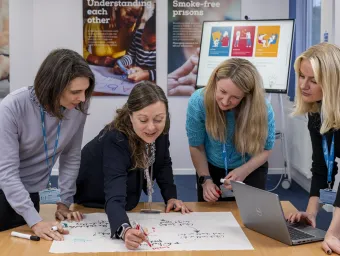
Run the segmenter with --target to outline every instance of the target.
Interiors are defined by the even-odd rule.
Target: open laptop
[[[245,227],[282,242],[288,245],[295,245],[319,241],[323,241],[326,232],[301,223],[291,224],[286,222],[278,195],[273,193],[249,186],[241,182],[231,181],[234,194],[241,217]]]

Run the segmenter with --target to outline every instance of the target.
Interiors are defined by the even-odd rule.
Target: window
[[[321,40],[320,39],[321,33],[320,35],[321,25],[321,0],[314,0],[309,2],[312,3],[311,9],[310,11],[312,14],[310,26],[310,35],[311,39],[310,43],[312,43],[308,46],[314,45],[320,43]]]
[[[295,58],[311,46],[317,44],[321,42],[321,0],[289,0],[289,18],[295,18],[295,38],[293,44],[293,51],[292,58],[290,75],[289,90],[288,94],[291,100],[293,100],[295,96],[295,76],[293,66]]]

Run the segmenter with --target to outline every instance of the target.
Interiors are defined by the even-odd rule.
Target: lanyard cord
[[[47,186],[50,190],[51,186],[51,175],[52,169],[54,165],[55,161],[55,157],[59,139],[60,134],[61,120],[59,121],[58,125],[56,138],[55,142],[53,155],[52,158],[52,162],[51,166],[49,165],[48,154],[47,138],[45,124],[45,113],[41,106],[40,108],[41,118],[42,131],[43,135],[44,147],[45,153],[45,157],[48,173],[49,171],[48,186]]]

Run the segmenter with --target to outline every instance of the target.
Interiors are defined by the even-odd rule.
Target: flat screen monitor
[[[241,20],[219,21],[204,21],[202,28],[202,32],[201,45],[196,86],[200,88],[207,85],[209,78],[213,71],[220,63],[229,58],[243,58],[249,60],[255,65],[263,79],[263,85],[266,91],[270,93],[287,93],[290,69],[292,46],[294,27],[294,20],[289,19],[283,20]]]

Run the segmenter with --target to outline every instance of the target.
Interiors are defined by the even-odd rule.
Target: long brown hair
[[[219,107],[216,101],[216,83],[222,79],[230,79],[238,88],[244,92],[244,97],[236,108],[235,119],[236,119],[235,126],[234,142],[236,150],[244,156],[246,152],[251,155],[255,155],[262,152],[264,148],[268,132],[268,116],[261,76],[254,65],[249,60],[238,58],[231,58],[224,61],[214,70],[209,79],[207,86],[204,90],[204,102],[206,110],[206,129],[208,134],[222,143],[225,143],[227,137],[226,130],[227,124],[225,114]]]
[[[114,119],[111,123],[106,126],[108,130],[116,129],[126,135],[128,139],[129,145],[130,150],[132,155],[132,169],[139,168],[147,168],[146,158],[147,160],[145,148],[146,143],[136,134],[134,130],[131,122],[130,117],[133,113],[159,101],[164,102],[166,109],[166,121],[163,133],[164,134],[168,133],[170,127],[170,123],[168,105],[168,101],[162,88],[149,81],[141,81],[133,88],[129,96],[127,101],[122,108],[116,110],[116,115]]]

